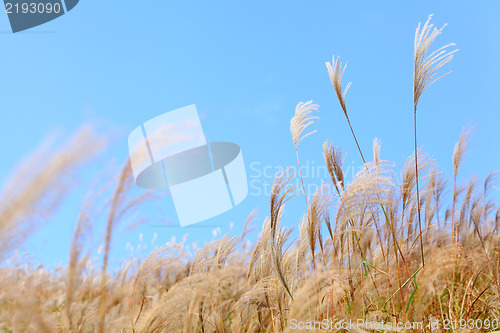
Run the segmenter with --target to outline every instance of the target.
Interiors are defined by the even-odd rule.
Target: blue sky
[[[99,170],[123,163],[128,156],[127,137],[132,129],[152,117],[186,105],[196,104],[208,140],[236,142],[241,146],[249,180],[254,182],[247,200],[232,210],[205,222],[204,227],[182,228],[159,226],[156,221],[167,218],[174,227],[177,222],[171,199],[155,202],[160,213],[140,212],[153,220],[130,232],[119,230],[113,244],[113,260],[126,256],[126,244],[138,245],[140,233],[147,244],[157,234],[157,244],[189,234],[188,242],[204,242],[213,238],[211,226],[219,226],[223,234],[232,222],[234,234],[240,232],[247,215],[258,208],[257,230],[268,213],[268,195],[258,193],[272,177],[258,176],[261,171],[295,165],[295,155],[289,125],[297,102],[311,100],[320,105],[319,120],[313,126],[318,132],[301,143],[301,160],[313,166],[322,166],[321,144],[327,139],[347,151],[346,166],[359,167],[360,160],[330,83],[325,64],[335,54],[348,61],[344,82],[353,81],[346,100],[351,120],[365,154],[369,156],[373,138],[382,140],[382,155],[395,163],[396,173],[413,150],[412,77],[413,40],[416,26],[433,13],[433,23],[439,27],[449,24],[435,42],[437,47],[454,41],[460,50],[446,69],[454,72],[425,92],[420,103],[418,117],[419,144],[433,157],[448,178],[452,175],[451,158],[453,148],[464,126],[475,125],[477,129],[461,174],[463,182],[473,175],[483,177],[500,166],[498,125],[500,121],[498,99],[500,68],[500,3],[496,1],[458,3],[454,1],[337,1],[331,0],[263,2],[175,1],[121,2],[82,0],[73,11],[53,21],[22,33],[11,34],[6,14],[0,15],[3,71],[0,86],[1,147],[0,181],[4,182],[20,160],[36,148],[40,141],[56,129],[68,135],[84,122],[93,122],[102,134],[114,137],[110,147],[83,172],[75,189],[44,228],[27,242],[22,250],[32,253],[35,261],[54,263],[67,261],[70,238],[90,180],[95,180]],[[288,207],[282,223],[287,226],[297,225],[305,208],[302,198],[295,198]],[[103,221],[95,220],[95,243],[102,242]],[[305,183],[320,184],[322,176],[310,176]]]

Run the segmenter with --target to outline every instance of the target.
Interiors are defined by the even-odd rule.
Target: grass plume
[[[453,196],[447,201],[447,179],[430,155],[417,147],[415,126],[415,150],[398,173],[383,156],[381,141],[373,140],[373,160],[365,160],[349,120],[345,99],[350,83],[342,91],[341,82],[345,69],[338,57],[327,65],[329,76],[364,163],[352,180],[346,179],[341,148],[326,140],[321,148],[329,179],[308,197],[300,171],[299,143],[316,130],[303,134],[317,117],[311,116],[319,107],[311,102],[298,103],[290,125],[306,207],[300,216],[290,216],[284,206],[295,205],[297,185],[292,182],[294,175],[289,169],[276,174],[269,199],[268,214],[261,219],[254,210],[240,221],[245,225],[241,235],[224,234],[191,253],[186,240],[169,242],[152,251],[146,258],[131,257],[114,267],[110,263],[114,235],[126,215],[152,197],[151,191],[136,194],[129,162],[125,163],[112,183],[90,196],[78,215],[67,267],[45,267],[18,253],[24,240],[36,230],[33,221],[48,217],[69,187],[67,181],[86,160],[102,148],[103,141],[89,128],[81,130],[62,149],[51,153],[47,147],[37,152],[20,167],[2,193],[0,204],[0,256],[4,259],[0,269],[0,332],[131,332],[135,333],[218,332],[293,332],[293,322],[336,323],[361,321],[390,325],[421,323],[399,331],[421,332],[438,319],[442,326],[432,332],[447,332],[442,325],[446,322],[483,323],[477,332],[495,332],[499,329],[491,324],[500,322],[500,205],[491,196],[498,188],[494,171],[482,181],[476,178],[463,182],[459,173],[471,135],[470,129],[464,131],[450,156],[453,164]],[[454,51],[447,51],[448,45],[426,56],[430,45],[442,29],[436,29],[427,21],[415,34],[414,125],[418,101],[423,91],[434,82],[437,70],[450,61]],[[87,251],[94,231],[95,217],[100,211],[96,202],[108,193],[102,258],[94,258]],[[252,226],[260,221],[260,235],[251,234]],[[331,332],[345,332],[344,328],[334,326]],[[359,331],[388,331],[357,327]]]

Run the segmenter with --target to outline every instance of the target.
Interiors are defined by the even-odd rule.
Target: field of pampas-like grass
[[[43,147],[22,164],[2,194],[0,204],[0,278],[0,332],[136,332],[411,332],[500,332],[500,206],[488,197],[495,180],[495,172],[482,181],[473,179],[465,185],[459,183],[460,169],[472,131],[464,130],[453,152],[453,179],[448,183],[430,158],[418,146],[417,116],[419,100],[426,89],[443,76],[438,71],[454,57],[453,43],[428,52],[434,39],[443,31],[430,24],[430,16],[426,23],[418,26],[415,36],[414,67],[414,151],[398,175],[380,153],[381,143],[375,138],[372,152],[362,152],[349,116],[346,94],[350,84],[341,87],[345,68],[338,57],[326,66],[336,96],[364,165],[350,183],[345,183],[341,149],[328,141],[321,147],[331,180],[308,197],[303,184],[292,186],[290,181],[294,175],[286,171],[276,175],[269,200],[268,217],[259,222],[253,212],[247,217],[243,234],[233,237],[226,235],[205,245],[191,256],[181,243],[171,242],[157,249],[145,259],[132,258],[112,272],[108,264],[112,236],[124,214],[140,206],[154,194],[149,192],[133,195],[134,182],[128,161],[123,167],[107,201],[105,241],[98,261],[84,254],[83,248],[95,213],[92,198],[82,210],[74,234],[67,267],[49,269],[27,263],[13,252],[40,224],[70,187],[72,174],[86,160],[80,157],[97,153],[105,143],[89,127],[85,127],[57,153]],[[298,103],[290,125],[300,173],[300,141],[316,131],[310,130],[319,107],[311,102]],[[307,205],[307,211],[296,217],[297,237],[280,223],[285,204],[293,196],[301,196]],[[253,245],[246,241],[251,227],[262,229]],[[449,189],[451,202],[444,201],[444,192]]]

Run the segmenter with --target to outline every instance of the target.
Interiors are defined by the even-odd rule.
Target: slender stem
[[[455,224],[455,219],[456,201],[457,197],[456,180],[456,173],[454,176],[454,187],[453,194],[452,213],[452,219],[451,223],[452,227],[452,236],[455,240],[455,243],[457,247],[458,245],[458,225]]]
[[[419,185],[418,164],[418,159],[417,136],[417,107],[415,103],[414,110],[414,145],[415,165],[416,179],[417,199],[417,203],[418,221],[420,237],[421,252],[422,262],[422,266],[425,266],[424,252],[422,235],[421,222],[421,213],[419,189]]]
[[[364,164],[366,165],[366,162],[364,156],[360,147],[357,139],[352,127],[348,116],[346,114],[346,118],[352,134],[354,138],[356,144],[359,151]]]
[[[388,217],[384,207],[382,203],[380,203],[381,208],[383,212],[385,219],[391,231],[393,238],[395,244],[399,252],[408,275],[410,276],[409,269],[402,251],[398,242],[397,243],[397,238],[393,226]],[[344,110],[345,115],[352,134],[362,159],[365,165],[365,169],[367,167],[365,158],[360,147],[356,136],[351,125],[349,118],[346,111]],[[414,279],[414,281],[416,287],[416,282]],[[377,196],[379,197],[379,195],[377,192]],[[398,265],[398,270],[399,268],[399,263]],[[423,251],[422,254],[423,256]]]
[[[352,219],[350,219],[349,222],[353,229],[353,236],[355,237],[361,256],[364,262],[368,262],[366,256],[365,258],[364,252],[362,249],[361,244],[356,232],[354,230],[355,230],[354,223]],[[381,298],[380,294],[378,290],[377,285],[371,273],[371,271],[369,271],[370,277],[374,285],[376,291],[379,297]],[[380,237],[379,231],[377,225],[377,233],[379,236],[381,247],[382,252],[385,262],[385,258],[382,241]],[[336,186],[336,190],[339,196],[339,198],[341,198],[341,194],[338,188]],[[332,237],[332,245],[334,244],[334,240]],[[374,222],[376,225],[376,220],[374,217]],[[333,256],[333,252],[332,250],[332,254]],[[333,264],[333,260],[332,258],[332,262]],[[365,263],[362,264],[365,265]],[[397,252],[396,255],[397,257]]]
[[[303,193],[304,198],[306,203],[306,206],[308,214],[308,219],[310,218],[309,213],[309,208],[308,201],[306,193],[302,175],[300,161],[297,147],[295,147],[297,160],[299,170],[299,174],[301,182]],[[312,248],[312,261],[314,270],[316,269],[315,258],[314,250]]]
[[[301,169],[300,161],[297,146],[296,148],[296,156],[298,165],[299,173],[300,178],[303,191],[303,194],[305,199],[307,210],[309,211],[308,201],[307,198],[302,174]]]

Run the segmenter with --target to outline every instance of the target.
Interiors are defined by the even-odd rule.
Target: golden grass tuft
[[[66,147],[52,154],[46,149],[37,152],[19,170],[2,194],[0,206],[0,255],[6,260],[0,267],[0,332],[166,332],[294,332],[293,323],[355,322],[359,320],[396,325],[400,323],[421,323],[421,327],[398,330],[404,332],[449,332],[442,327],[446,323],[458,323],[454,332],[495,332],[500,327],[500,205],[491,198],[492,190],[497,189],[495,173],[491,173],[484,181],[474,178],[464,183],[458,177],[470,136],[468,129],[463,132],[452,155],[453,167],[453,193],[447,202],[447,180],[430,157],[417,147],[398,174],[383,157],[381,141],[373,140],[373,161],[365,160],[348,117],[345,96],[348,87],[342,92],[341,81],[345,69],[338,59],[327,65],[334,89],[365,165],[350,182],[346,179],[341,150],[332,143],[324,142],[322,151],[330,179],[310,196],[306,193],[300,169],[298,144],[305,137],[303,133],[316,117],[310,116],[318,107],[311,102],[298,104],[291,122],[291,131],[306,205],[303,216],[287,216],[285,208],[297,194],[297,187],[291,184],[292,174],[289,169],[276,175],[269,200],[269,215],[262,218],[261,233],[249,244],[250,230],[257,220],[255,211],[248,215],[242,235],[236,236],[227,235],[206,244],[192,255],[187,252],[185,241],[166,243],[144,259],[131,257],[113,271],[108,267],[114,232],[128,212],[143,205],[153,195],[150,191],[137,195],[133,190],[133,180],[128,162],[121,168],[106,207],[107,216],[102,258],[90,258],[84,245],[93,237],[91,228],[96,215],[101,212],[96,203],[107,191],[107,187],[93,195],[85,204],[77,220],[67,267],[47,268],[13,252],[34,229],[34,221],[47,216],[67,189],[67,180],[91,153],[97,153],[103,142],[88,128],[76,134]],[[450,60],[452,52],[445,51],[446,46],[425,57],[428,47],[441,30],[433,29],[428,21],[416,34],[416,102],[434,76],[436,70]],[[437,319],[442,326],[434,330],[423,328]],[[475,329],[459,329],[464,322],[469,326],[473,320]],[[299,230],[284,227],[284,219]],[[356,332],[378,331],[359,327]],[[335,328],[328,331],[346,332]]]

